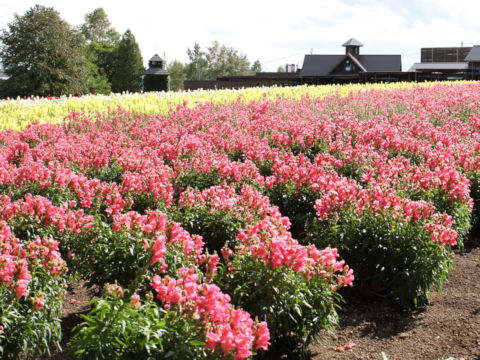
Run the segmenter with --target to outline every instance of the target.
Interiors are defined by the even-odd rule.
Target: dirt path
[[[358,359],[401,360],[414,360],[418,359],[433,360],[455,359],[480,360],[480,248],[477,243],[475,247],[468,247],[463,251],[456,251],[453,267],[449,282],[445,284],[442,293],[432,293],[430,304],[412,312],[395,310],[380,303],[363,301],[359,299],[349,301],[341,312],[341,329],[335,335],[323,333],[321,339],[310,348],[314,360]],[[352,349],[343,351],[341,348],[349,341],[357,344]]]

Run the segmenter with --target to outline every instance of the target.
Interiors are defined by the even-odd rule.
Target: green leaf
[[[195,339],[193,339],[189,341],[189,344],[193,346],[204,346],[205,344],[206,343]]]

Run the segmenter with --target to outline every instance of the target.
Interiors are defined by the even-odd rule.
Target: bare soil
[[[465,250],[456,250],[449,282],[445,284],[441,293],[432,293],[429,304],[412,311],[403,311],[379,302],[361,298],[349,299],[340,312],[340,329],[334,334],[323,332],[316,343],[309,347],[314,360],[376,359],[383,360],[414,360],[418,359],[433,360],[480,360],[480,248],[477,242],[467,244]],[[350,341],[356,345],[352,348],[346,351],[344,347]]]

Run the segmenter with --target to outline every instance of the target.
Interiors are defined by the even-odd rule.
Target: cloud
[[[217,40],[246,54],[251,62],[258,58],[266,70],[273,70],[287,62],[303,64],[303,51],[308,52],[313,49],[314,53],[343,53],[342,43],[354,36],[365,45],[361,50],[365,53],[385,53],[402,54],[403,69],[419,59],[421,46],[460,46],[462,40],[466,46],[480,43],[480,35],[478,17],[480,10],[480,2],[465,0],[404,0],[321,0],[273,1],[245,0],[234,4],[219,0],[162,2],[151,0],[145,0],[134,4],[109,0],[84,0],[75,3],[57,0],[42,0],[45,5],[55,7],[64,19],[74,25],[81,23],[85,14],[100,6],[104,8],[115,28],[122,33],[129,27],[134,33],[145,61],[155,53],[166,53],[166,61],[178,60],[188,62],[187,49],[197,43],[206,48],[213,40]],[[0,29],[12,21],[14,12],[21,14],[36,4],[36,0],[0,1]]]

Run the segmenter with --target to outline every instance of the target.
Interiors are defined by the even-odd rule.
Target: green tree
[[[277,67],[277,72],[286,72],[285,66],[279,65],[278,69]]]
[[[84,47],[84,55],[87,61],[88,75],[87,85],[90,93],[94,93],[109,94],[111,91],[111,84],[110,80],[112,76],[114,58],[116,47],[108,42],[91,42]]]
[[[192,50],[187,49],[187,51],[190,61],[185,67],[186,79],[189,80],[200,80],[204,79],[207,72],[207,62],[205,54],[201,49],[200,45],[196,42]]]
[[[80,26],[80,30],[87,44],[84,49],[84,54],[87,61],[88,75],[88,79],[87,83],[89,92],[107,94],[111,92],[112,64],[114,60],[114,54],[120,39],[120,35],[112,26],[103,8],[97,8],[92,12],[85,15],[84,23]]]
[[[125,91],[132,92],[136,92],[141,90],[143,73],[144,69],[142,56],[138,45],[132,32],[128,29],[122,37],[114,54],[114,60],[112,64],[112,72],[111,83],[113,92],[121,92]]]
[[[247,56],[238,52],[235,48],[226,46],[215,40],[204,52],[196,42],[192,50],[188,49],[188,54],[190,61],[186,66],[186,76],[187,80],[212,80],[222,76],[248,75],[253,74]]]
[[[21,16],[15,13],[15,20],[9,24],[7,29],[3,29],[0,34],[0,48],[2,61],[4,65],[6,73],[9,77],[4,86],[6,96],[26,96],[35,95],[44,96],[51,95],[58,96],[64,94],[80,94],[87,91],[86,83],[87,73],[84,57],[82,53],[83,45],[82,37],[72,29],[68,23],[61,19],[59,13],[52,8],[36,5]]]
[[[261,61],[257,60],[252,64],[251,68],[251,72],[254,73],[260,72],[262,71],[262,67],[260,62]]]
[[[85,15],[84,23],[80,26],[80,30],[82,34],[87,42],[105,42],[111,44],[117,44],[120,39],[120,34],[112,27],[107,15],[103,8],[97,8],[92,12]]]
[[[222,76],[247,75],[251,74],[250,68],[250,64],[246,55],[238,52],[235,48],[229,47],[215,40],[208,49],[206,54],[207,66],[206,79],[215,79]]]
[[[170,90],[176,91],[185,89],[184,88],[184,82],[186,79],[186,69],[185,65],[181,62],[177,60],[175,60],[169,65],[167,69],[170,74]]]

